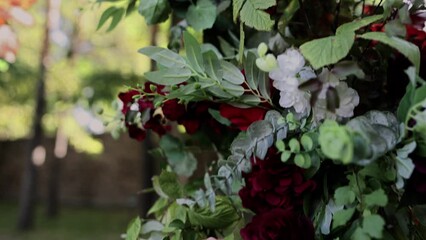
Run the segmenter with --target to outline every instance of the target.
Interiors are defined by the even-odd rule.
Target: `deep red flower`
[[[411,177],[410,178],[409,185],[408,187],[413,190],[417,193],[424,199],[426,200],[426,159],[423,157],[421,157],[413,154],[410,156],[413,161],[415,165],[415,168],[413,173]]]
[[[139,141],[143,141],[145,139],[146,135],[146,131],[140,128],[136,125],[132,124],[133,125],[128,124],[130,125],[126,125],[128,132],[130,137]]]
[[[219,108],[220,114],[224,117],[228,119],[233,125],[243,131],[247,130],[247,129],[253,122],[264,119],[264,117],[267,111],[265,109],[257,107],[247,108],[244,109],[236,107],[226,104],[222,104]]]
[[[168,119],[172,121],[177,121],[177,120],[182,118],[186,113],[185,105],[178,103],[177,99],[174,99],[167,101],[163,104],[162,109],[164,116]]]
[[[246,185],[240,190],[239,195],[242,200],[243,207],[250,209],[256,213],[261,213],[276,208],[281,208],[298,207],[302,206],[304,194],[313,191],[316,186],[315,182],[311,180],[305,180],[303,174],[303,170],[295,165],[286,164],[280,161],[279,155],[270,151],[264,160],[257,159],[256,162],[252,162],[252,171],[249,173],[243,173],[243,177],[245,178]]]
[[[123,105],[122,110],[121,110],[124,115],[130,110],[130,106],[134,103],[134,101],[133,97],[140,94],[140,92],[136,90],[130,90],[127,92],[123,92],[119,93],[118,98],[122,101]]]
[[[286,209],[277,208],[254,216],[251,222],[239,232],[244,240],[314,240],[314,228],[310,219],[300,213],[294,211],[290,208]]]

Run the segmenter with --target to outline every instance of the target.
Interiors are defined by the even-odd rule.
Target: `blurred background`
[[[169,23],[148,28],[139,14],[130,12],[120,21],[109,19],[109,23],[97,29],[103,11],[108,7],[93,0],[0,0],[0,240],[17,239],[119,239],[131,219],[145,212],[150,204],[146,194],[141,194],[141,189],[147,188],[152,167],[147,164],[147,153],[143,144],[130,139],[123,133],[120,118],[120,103],[117,97],[119,92],[142,82],[142,74],[150,69],[150,60],[136,51],[147,45],[167,46]],[[116,28],[110,32],[109,27],[117,24]]]

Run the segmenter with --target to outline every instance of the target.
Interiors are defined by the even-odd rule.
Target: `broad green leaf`
[[[379,189],[377,190],[364,196],[365,198],[364,200],[367,207],[371,207],[370,208],[375,206],[384,207],[387,205],[388,199],[386,194],[383,189]]]
[[[145,55],[149,57],[158,63],[166,67],[171,68],[184,68],[186,65],[186,63],[183,57],[182,57],[176,53],[168,49],[152,46],[151,46],[140,49],[138,52]]]
[[[269,14],[261,10],[264,10],[276,4],[274,0],[247,0],[243,6],[240,13],[240,18],[243,23],[250,27],[263,31],[267,31],[271,29],[274,24],[274,22],[271,18]]]
[[[221,51],[223,52],[226,57],[231,57],[235,56],[236,49],[234,47],[221,37],[219,36],[218,38]]]
[[[209,51],[203,54],[204,64],[204,68],[208,76],[217,81],[221,81],[224,74],[221,65],[217,56],[213,51]]]
[[[347,205],[353,203],[355,200],[355,193],[351,190],[350,186],[343,186],[345,187],[340,187],[335,190],[334,196],[336,205]]]
[[[380,15],[372,15],[374,16],[370,16],[357,20],[355,20],[351,22],[343,24],[337,28],[336,33],[336,35],[343,34],[344,34],[347,32],[353,32],[361,28],[379,20],[384,16]]]
[[[167,69],[151,72],[149,72],[145,73],[145,77],[150,81],[157,84],[164,85],[175,85],[184,82],[189,79],[192,75],[192,71],[186,68],[180,68],[178,69]]]
[[[355,33],[351,32],[337,36],[332,36],[324,38],[314,40],[306,43],[300,46],[300,50],[304,57],[307,59],[314,69],[318,69],[325,66],[335,63],[346,57],[350,50],[354,42]]]
[[[235,208],[227,197],[219,196],[216,199],[216,205],[214,213],[209,209],[211,208],[194,209],[188,212],[188,216],[190,221],[192,225],[198,226],[202,226],[211,229],[219,229],[227,227],[236,221],[240,219],[240,218]]]
[[[169,204],[167,199],[165,198],[159,198],[149,210],[148,213],[148,215],[159,212],[160,211],[166,208],[168,205]]]
[[[370,240],[371,238],[364,232],[362,228],[358,227],[354,232],[351,237],[351,240]]]
[[[246,0],[232,0],[233,10],[233,21],[236,22],[240,11],[245,1]]]
[[[267,100],[271,100],[270,94],[271,90],[270,80],[266,73],[257,68],[257,66],[256,65],[257,71],[257,75],[258,87],[259,91],[263,98]]]
[[[409,60],[410,60],[413,65],[415,66],[417,74],[419,72],[420,66],[420,52],[418,47],[414,44],[402,39],[395,37],[390,37],[385,34],[387,33],[379,32],[370,32],[359,36],[357,37],[364,39],[378,41],[387,45],[397,50]]]
[[[213,109],[209,108],[208,111],[213,118],[220,123],[226,126],[230,126],[231,124],[231,123],[228,119],[223,117],[218,110]]]
[[[141,233],[144,234],[146,234],[152,232],[159,232],[163,230],[164,226],[163,224],[158,221],[154,220],[150,220],[148,221],[142,225],[141,229]]]
[[[200,31],[211,28],[213,25],[216,19],[216,6],[209,0],[198,0],[196,5],[191,5],[188,9],[187,13],[186,14],[186,19],[188,22],[195,30]]]
[[[351,208],[347,209],[343,209],[338,211],[333,214],[333,218],[332,229],[334,229],[337,227],[345,225],[352,217],[355,211],[355,208]]]
[[[153,187],[155,191],[157,194],[158,195],[162,198],[167,199],[169,198],[167,194],[165,193],[164,192],[161,188],[161,186],[159,182],[159,178],[158,176],[154,176],[152,179],[152,181]]]
[[[197,41],[191,34],[186,31],[183,34],[184,40],[184,44],[186,52],[186,57],[187,57],[190,64],[197,72],[202,73],[204,72],[204,65],[201,50],[200,44]]]
[[[126,240],[137,240],[139,239],[139,235],[141,230],[141,221],[139,217],[135,217],[137,218],[133,219],[127,229],[126,234]]]
[[[405,122],[407,117],[408,117],[408,113],[412,105],[415,92],[415,87],[410,83],[409,83],[406,88],[406,91],[404,95],[400,101],[397,111],[398,120],[402,122]]]
[[[223,60],[219,62],[223,70],[223,79],[229,82],[234,84],[239,85],[243,83],[245,79],[244,76],[238,68],[233,64],[229,62]]]
[[[182,176],[191,176],[195,170],[197,165],[197,162],[193,154],[185,150],[182,143],[176,138],[170,135],[164,135],[160,140],[160,146],[164,152],[167,158],[168,163],[172,168],[175,173]],[[155,184],[154,187],[155,189]]]
[[[259,70],[258,69],[255,63],[257,57],[253,52],[249,51],[247,52],[247,56],[244,62],[244,68],[246,79],[248,84],[251,89],[257,89],[258,87],[258,83],[257,74]]]
[[[162,171],[158,178],[159,183],[162,190],[169,198],[177,199],[177,198],[181,197],[182,191],[182,189],[178,181],[177,175],[174,173],[166,171]]]
[[[144,16],[146,23],[149,25],[155,24],[163,22],[167,20],[171,11],[169,1],[165,0],[144,0],[140,1],[139,9],[139,13],[143,16]]]
[[[362,225],[363,232],[364,232],[373,238],[382,239],[383,230],[384,228],[385,222],[381,216],[374,214],[370,215],[363,218]]]

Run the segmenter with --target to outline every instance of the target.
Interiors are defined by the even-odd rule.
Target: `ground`
[[[0,240],[90,240],[116,240],[120,239],[120,235],[125,232],[127,225],[132,218],[136,216],[136,210],[126,209],[103,209],[67,207],[63,209],[60,215],[57,219],[48,219],[44,214],[44,209],[41,205],[37,210],[37,216],[36,227],[34,231],[23,233],[16,232],[17,210],[17,204],[0,202]]]

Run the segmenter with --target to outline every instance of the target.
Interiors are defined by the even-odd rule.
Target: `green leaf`
[[[171,11],[169,1],[165,0],[144,0],[140,1],[139,9],[138,10],[141,15],[144,16],[146,23],[149,25],[155,24],[163,22],[167,20]]]
[[[346,35],[332,36],[311,41],[304,44],[300,47],[301,52],[306,59],[307,59],[314,69],[318,69],[327,65],[335,63],[347,56],[354,42],[355,33],[349,33]]]
[[[109,8],[103,12],[99,21],[97,28],[97,30],[99,30],[111,16],[116,10],[117,12],[117,8],[113,6]]]
[[[197,72],[202,73],[204,72],[204,65],[201,50],[200,44],[197,41],[191,34],[186,31],[183,34],[184,40],[184,44],[186,52],[186,57],[187,57],[190,64]]]
[[[219,62],[223,70],[223,79],[229,82],[234,84],[239,85],[243,83],[245,79],[244,76],[238,68],[233,64],[229,62],[223,60]]]
[[[212,51],[209,51],[203,54],[204,63],[204,67],[206,72],[208,76],[217,81],[221,81],[222,78],[224,74],[220,63],[218,58],[216,54]]]
[[[387,33],[379,32],[370,32],[359,36],[357,37],[369,40],[371,40],[378,41],[387,45],[397,50],[409,60],[410,60],[413,65],[415,66],[417,74],[419,72],[420,68],[420,52],[418,47],[414,44],[402,39],[395,37],[390,37],[385,34]]]
[[[258,97],[254,95],[244,95],[242,96],[241,96],[240,100],[244,103],[250,106],[254,106],[258,105],[261,101],[262,100]]]
[[[205,29],[210,29],[213,25],[216,19],[216,6],[209,0],[198,0],[196,5],[191,5],[188,9],[187,13],[186,14],[186,19],[189,24],[197,31],[201,31]]]
[[[233,10],[233,21],[236,22],[240,11],[245,1],[246,0],[232,0]]]
[[[218,110],[213,109],[209,108],[208,111],[213,118],[220,123],[226,126],[230,126],[231,124],[231,123],[228,119],[223,117]]]
[[[332,36],[319,39],[313,40],[304,44],[300,48],[301,52],[304,56],[310,63],[314,69],[318,69],[324,66],[336,63],[342,59],[347,56],[354,43],[355,35],[355,31],[358,29],[378,20],[383,17],[380,15],[365,18],[341,25],[336,32],[336,36]]]
[[[382,239],[383,230],[384,228],[385,222],[382,217],[376,214],[371,214],[373,215],[366,216],[363,218],[362,225],[363,232],[364,232],[373,238]]]
[[[244,68],[246,79],[248,84],[251,89],[257,89],[258,87],[258,82],[259,84],[257,77],[259,69],[257,67],[255,63],[257,58],[257,57],[254,52],[248,51],[247,54],[247,56],[244,62]]]
[[[354,232],[352,236],[351,235],[351,240],[370,240],[371,238],[364,232],[362,228],[358,227]]]
[[[262,10],[264,10],[276,4],[274,0],[247,0],[243,6],[240,13],[240,18],[243,23],[250,27],[263,31],[267,31],[271,29],[274,24],[274,20],[271,20],[270,15]]]
[[[139,235],[141,230],[141,221],[139,217],[136,217],[136,218],[132,220],[127,229],[126,234],[126,240],[137,240],[139,239]]]
[[[169,198],[176,199],[182,196],[182,188],[178,182],[178,179],[176,174],[171,172],[166,171],[162,171],[158,178],[159,183],[162,190]]]
[[[347,209],[343,209],[338,211],[334,213],[333,218],[332,229],[334,229],[340,226],[343,226],[348,223],[348,222],[352,217],[355,211],[355,208],[351,208]]]
[[[150,81],[157,84],[164,85],[175,85],[184,82],[189,79],[192,75],[192,71],[186,68],[180,68],[178,69],[167,69],[151,72],[149,72],[145,73],[145,77]]]
[[[267,77],[266,73],[262,71],[258,71],[258,80],[259,88],[258,86],[259,91],[263,98],[270,101],[271,99],[270,94],[271,90],[270,81],[269,77]]]
[[[192,225],[198,226],[202,226],[211,229],[221,229],[229,226],[236,221],[240,219],[240,218],[235,208],[227,197],[217,196],[216,201],[215,211],[213,212],[208,208],[194,209],[188,212],[188,216],[190,221]]]
[[[232,95],[233,96],[238,97],[243,95],[245,90],[244,89],[242,86],[233,84],[225,81],[221,83],[226,92]]]
[[[148,215],[159,212],[164,209],[168,206],[168,200],[165,198],[159,198],[149,210],[148,213]]]
[[[334,196],[336,205],[347,205],[352,204],[355,200],[355,193],[351,190],[350,186],[343,186],[345,187],[340,187],[335,190]]]
[[[140,49],[138,52],[145,55],[149,57],[158,63],[166,67],[171,68],[183,68],[187,65],[183,57],[182,57],[176,53],[168,49],[152,46],[151,46]]]
[[[170,165],[175,173],[182,176],[191,176],[195,170],[197,165],[197,162],[193,154],[183,149],[183,144],[176,138],[170,135],[164,135],[161,139],[159,143],[167,158],[167,160]]]
[[[123,17],[125,13],[125,9],[124,8],[110,7],[104,12],[103,13],[98,24],[97,29],[98,30],[104,25],[107,20],[111,18],[112,19],[109,27],[107,30],[108,32],[114,29],[118,24]]]
[[[387,205],[388,199],[383,189],[379,189],[377,190],[364,196],[365,197],[364,201],[367,207],[371,207],[370,208],[375,206],[384,207]]]
[[[150,220],[148,221],[142,225],[141,229],[141,233],[144,234],[146,234],[152,232],[159,232],[163,230],[164,226],[163,224],[158,221],[154,220]]]
[[[361,28],[379,20],[383,18],[383,16],[381,15],[372,15],[374,16],[369,16],[361,19],[352,21],[353,22],[346,23],[338,27],[336,31],[336,35],[344,34],[348,32],[353,32]]]

